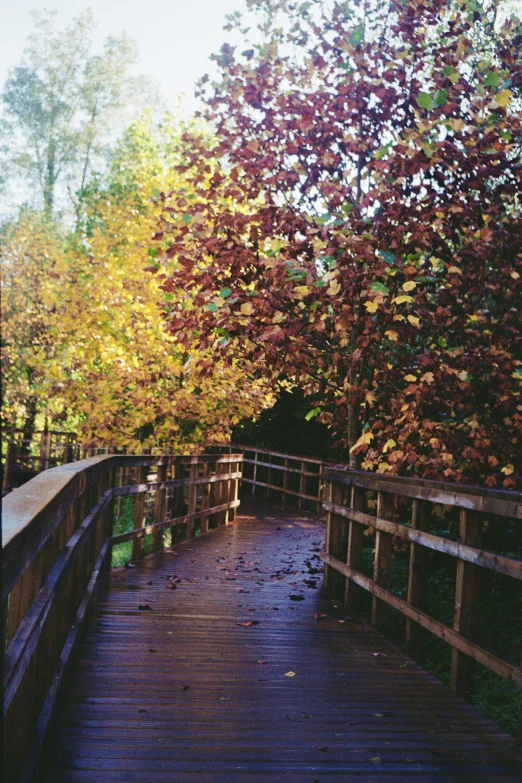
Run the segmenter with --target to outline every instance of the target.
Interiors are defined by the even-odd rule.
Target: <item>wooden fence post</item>
[[[355,521],[351,520],[349,523],[348,533],[347,556],[347,564],[351,567],[360,572],[363,567],[363,556],[364,526]],[[345,601],[349,608],[356,612],[359,607],[362,590],[358,585],[348,578],[346,582],[345,597]],[[358,487],[352,486],[350,496],[350,505],[352,509],[364,512],[367,511],[366,494],[364,490]]]
[[[157,489],[155,496],[154,523],[159,523],[164,521],[166,508],[166,489]],[[163,549],[163,530],[155,530],[153,536],[153,553]],[[167,464],[157,466],[157,482],[162,482],[166,481],[167,475]]]
[[[188,490],[188,509],[187,513],[190,515],[195,513],[197,508],[197,503],[198,485],[189,485]],[[187,523],[186,533],[187,539],[194,537],[195,529],[195,519],[189,519]],[[196,462],[190,464],[189,475],[189,479],[197,479],[199,474],[199,464]]]
[[[210,503],[211,485],[209,482],[202,485],[202,492],[201,509],[202,511],[209,508]],[[209,528],[209,516],[207,515],[201,517],[200,524],[200,534],[202,535],[208,532]],[[202,466],[204,477],[208,477],[210,473],[210,465],[208,462],[204,462]]]
[[[146,492],[140,492],[134,496],[134,520],[133,529],[136,530],[143,528],[145,525],[145,510]],[[143,557],[145,540],[143,536],[139,538],[133,538],[132,543],[132,561],[137,560]],[[137,468],[137,485],[146,484],[149,467],[145,466]]]
[[[299,491],[300,495],[306,494],[306,477],[304,473],[306,469],[306,462],[300,461]],[[303,505],[303,498],[299,495],[298,502],[298,508],[301,509]],[[326,495],[330,500],[329,494],[330,490],[326,490]]]
[[[393,549],[393,535],[377,529],[376,536],[374,571],[374,581],[379,585],[387,589],[390,582],[390,568]],[[371,623],[378,629],[384,629],[387,624],[388,612],[388,605],[373,595]],[[377,518],[392,520],[394,515],[394,495],[384,492],[378,491]]]
[[[232,479],[229,481],[228,502],[232,502],[237,500],[239,492],[239,479]],[[232,507],[228,512],[228,522],[231,523],[235,521],[237,509]],[[235,473],[239,471],[239,463],[234,462],[229,467],[230,472]]]
[[[5,492],[11,491],[13,487],[13,482],[16,460],[16,444],[11,441],[8,445],[6,457],[3,470],[2,491]]]
[[[288,473],[288,459],[286,458],[284,459],[283,482],[282,505],[286,505],[287,497],[285,490],[287,489]]]
[[[424,612],[426,607],[427,593],[427,581],[428,551],[426,547],[410,542],[410,551],[408,589],[408,603]],[[411,619],[406,618],[405,650],[407,654],[418,660],[423,659],[425,633],[423,629]],[[412,499],[412,528],[425,532],[429,532],[429,516],[430,504],[426,501]]]
[[[254,452],[253,477],[252,475],[253,482],[251,486],[251,495],[255,495],[256,484],[257,478],[257,469],[258,453],[259,452],[255,451]]]
[[[330,510],[327,514],[326,543],[325,548],[328,553],[345,562],[347,547],[346,530],[347,526],[346,519]],[[325,566],[324,584],[326,592],[339,599],[344,601],[346,585],[346,577],[329,566]],[[329,502],[338,505],[343,505],[344,485],[329,481],[327,485],[327,497]]]
[[[455,610],[453,629],[472,641],[476,630],[479,592],[479,568],[473,564],[458,559],[456,577]],[[450,683],[451,687],[456,693],[469,701],[473,694],[475,668],[475,661],[453,647],[452,652]],[[475,547],[480,547],[482,535],[482,521],[478,513],[460,509],[459,524],[460,541],[464,544]]]

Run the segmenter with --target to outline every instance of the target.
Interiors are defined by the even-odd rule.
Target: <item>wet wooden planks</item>
[[[321,565],[316,554],[323,547],[324,525],[301,513],[281,512],[257,506],[241,510],[238,523],[177,546],[174,553],[160,553],[145,559],[136,568],[114,571],[111,590],[99,606],[59,720],[53,757],[44,778],[47,783],[346,783],[353,781],[397,783],[411,777],[424,782],[520,781],[520,758],[511,738],[453,694],[372,629],[321,596]]]

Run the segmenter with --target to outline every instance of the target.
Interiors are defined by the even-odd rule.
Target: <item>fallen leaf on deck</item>
[[[267,662],[267,660],[266,660],[261,659],[256,661],[257,664],[266,664]]]
[[[381,712],[378,712],[372,713],[373,716],[382,718],[383,717],[392,717],[396,714],[395,713],[391,711],[385,711]]]
[[[286,675],[283,676],[292,677],[296,676],[294,672],[290,671],[284,674]]]
[[[254,626],[259,624],[259,621],[254,621],[241,622],[237,622],[236,625],[245,627],[249,627]]]
[[[327,751],[328,749],[328,747],[324,745],[316,745],[316,749],[317,749],[321,751]]]
[[[188,685],[182,685],[181,688],[182,691],[184,691],[188,690],[190,686]]]
[[[380,764],[381,762],[381,760],[379,756],[375,756],[377,757],[372,757],[368,760],[371,762],[375,764]]]
[[[375,652],[371,654],[373,655],[371,656],[376,657],[387,657],[387,654],[386,654],[379,652]]]
[[[149,604],[140,604],[139,606],[138,604],[138,609],[143,611],[148,610],[148,611],[152,611],[152,610]]]
[[[295,601],[302,601],[304,600],[304,596],[295,594],[293,594],[289,596],[290,600]]]
[[[324,619],[327,618],[327,614],[323,613],[315,613],[314,615],[314,619],[319,621]]]

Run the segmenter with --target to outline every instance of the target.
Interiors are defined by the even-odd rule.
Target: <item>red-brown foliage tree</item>
[[[226,355],[232,341],[276,380],[291,379],[315,397],[314,409],[348,447],[352,465],[380,471],[486,482],[487,486],[513,486],[522,420],[517,391],[522,365],[516,354],[521,342],[517,309],[522,260],[521,151],[522,30],[519,23],[509,19],[500,29],[493,12],[479,3],[441,0],[395,0],[365,3],[250,0],[262,14],[262,41],[243,51],[225,44],[217,58],[221,80],[201,86],[216,133],[216,146],[211,152],[194,136],[186,165],[194,174],[195,199],[177,198],[182,221],[167,214],[158,237],[174,264],[164,290],[186,290],[185,304],[167,312],[171,328],[182,340],[197,333],[202,344]],[[212,157],[223,162],[207,187]]]

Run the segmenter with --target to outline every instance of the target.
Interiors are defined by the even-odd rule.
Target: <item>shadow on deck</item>
[[[99,603],[57,721],[57,733],[43,778],[48,783],[277,783],[350,783],[354,781],[397,783],[411,777],[421,781],[503,783],[521,780],[520,752],[512,738],[449,690],[368,625],[322,595],[322,566],[318,554],[324,544],[324,524],[301,511],[279,511],[258,505],[242,505],[237,523],[214,531],[212,535],[189,540],[139,561],[135,568],[112,571],[110,591]]]

